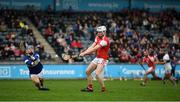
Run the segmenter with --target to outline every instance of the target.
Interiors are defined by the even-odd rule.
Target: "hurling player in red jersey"
[[[88,86],[84,89],[80,90],[86,92],[93,92],[92,79],[91,73],[94,71],[95,71],[96,78],[98,81],[101,87],[101,91],[103,92],[107,89],[105,89],[105,85],[103,79],[104,66],[105,67],[107,65],[109,56],[108,55],[109,50],[110,46],[110,42],[108,38],[104,35],[106,35],[106,27],[104,26],[101,26],[97,27],[97,35],[95,39],[95,41],[88,49],[83,52],[81,52],[79,56],[84,56],[90,54],[94,52],[96,52],[96,57],[89,65],[86,70],[87,79],[88,83]]]
[[[150,74],[154,77],[153,78],[157,79],[161,79],[155,74],[155,69],[156,63],[158,60],[156,54],[155,56],[151,50],[150,54],[148,51],[144,51],[144,57],[142,61],[142,64],[145,63],[148,65],[148,70],[146,70],[144,77],[144,81],[140,84],[143,86],[145,86],[147,84],[148,78],[147,76]]]

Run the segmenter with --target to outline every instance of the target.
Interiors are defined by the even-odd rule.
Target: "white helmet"
[[[106,32],[106,27],[104,26],[100,26],[99,27],[98,26],[96,30],[98,31],[96,32]]]

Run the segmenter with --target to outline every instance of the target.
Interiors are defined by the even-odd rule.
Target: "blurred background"
[[[94,41],[96,34],[95,28],[101,25],[105,25],[107,28],[107,36],[109,37],[111,44],[111,48],[109,52],[109,64],[106,69],[105,77],[120,78],[124,77],[131,78],[142,78],[144,71],[137,63],[143,57],[143,52],[147,49],[152,51],[157,56],[159,61],[161,61],[164,54],[168,51],[170,55],[172,62],[175,62],[176,72],[175,77],[180,78],[180,41],[179,43],[180,35],[180,0],[27,0],[0,0],[0,78],[28,78],[28,71],[22,59],[24,54],[20,47],[20,42],[23,41],[26,46],[33,46],[35,50],[40,54],[41,61],[45,66],[44,72],[46,78],[85,78],[85,74],[84,72],[87,66],[86,64],[90,63],[95,56],[94,55],[90,55],[83,58],[78,57],[67,60],[62,56],[66,55],[68,57],[79,54],[83,50],[87,48]],[[163,65],[157,65],[156,71],[159,76],[163,76]]]

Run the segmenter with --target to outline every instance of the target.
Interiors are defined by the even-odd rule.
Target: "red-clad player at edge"
[[[95,41],[88,49],[83,52],[81,52],[79,56],[84,56],[89,54],[93,54],[91,53],[96,52],[96,58],[92,60],[92,61],[89,65],[86,70],[87,79],[88,83],[87,87],[81,90],[83,92],[93,92],[92,76],[91,74],[94,70],[95,72],[96,78],[98,81],[101,87],[101,92],[105,92],[106,88],[105,87],[103,76],[104,69],[108,62],[108,58],[109,58],[108,54],[110,47],[110,42],[108,38],[106,36],[106,27],[104,26],[100,26],[96,28],[97,32],[97,35],[95,39]]]
[[[156,63],[158,63],[159,62],[156,55],[153,54],[153,51],[150,52],[150,54],[147,50],[145,51],[144,52],[144,57],[141,63],[142,64],[146,63],[148,66],[148,70],[146,70],[144,77],[144,81],[140,84],[143,86],[145,86],[147,84],[148,78],[147,76],[150,74],[154,77],[152,78],[158,79],[162,79],[158,77],[155,73]]]

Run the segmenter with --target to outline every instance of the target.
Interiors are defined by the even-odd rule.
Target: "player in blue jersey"
[[[24,57],[24,61],[26,64],[29,70],[29,74],[31,79],[35,85],[39,90],[49,90],[48,88],[44,88],[43,85],[43,80],[44,80],[42,76],[42,72],[43,66],[40,61],[39,56],[39,54],[34,52],[33,48],[31,47],[29,47],[26,51],[26,55]]]

